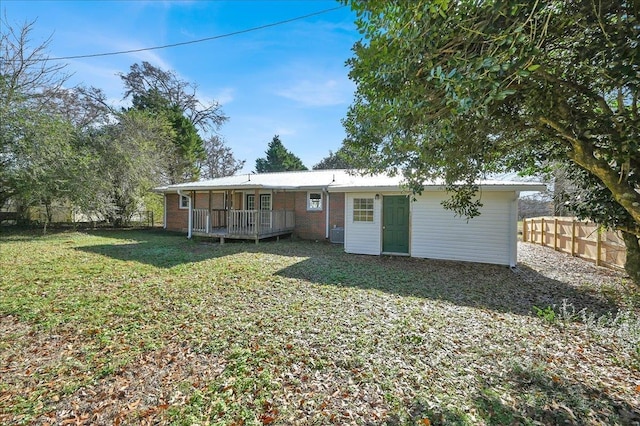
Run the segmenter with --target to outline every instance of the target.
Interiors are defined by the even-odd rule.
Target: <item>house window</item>
[[[246,197],[246,206],[245,210],[254,210],[255,208],[255,194],[247,194]]]
[[[271,207],[271,194],[261,194],[260,197],[260,225],[263,227],[271,227],[272,216]]]
[[[271,210],[271,195],[269,194],[261,194],[260,197],[260,210]]]
[[[307,210],[313,211],[316,210],[322,210],[322,193],[320,192],[309,192],[307,196]]]
[[[354,198],[353,217],[353,222],[373,222],[374,214],[374,202],[373,198]]]
[[[179,205],[180,209],[187,209],[189,206],[189,199],[187,196],[181,195],[180,198],[180,203]]]

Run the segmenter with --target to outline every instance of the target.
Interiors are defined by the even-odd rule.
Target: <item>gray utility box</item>
[[[332,243],[339,244],[343,244],[344,242],[344,227],[335,227],[330,230],[330,242]]]

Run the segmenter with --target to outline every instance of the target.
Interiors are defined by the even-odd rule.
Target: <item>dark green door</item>
[[[405,196],[383,196],[383,252],[392,253],[409,253],[409,197]]]

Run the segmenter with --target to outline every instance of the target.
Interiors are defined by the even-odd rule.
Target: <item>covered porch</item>
[[[224,209],[193,208],[189,219],[190,235],[218,238],[222,244],[227,239],[251,239],[257,242],[262,239],[290,234],[295,230],[295,210],[246,210]]]

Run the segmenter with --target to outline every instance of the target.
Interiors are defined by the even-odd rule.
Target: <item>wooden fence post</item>
[[[575,256],[575,252],[576,232],[576,223],[575,219],[573,219],[572,224],[572,228],[571,247],[571,255],[574,256]]]
[[[600,226],[592,222],[582,222],[575,218],[571,218],[570,252],[572,256],[593,261],[598,266],[622,268],[625,261],[624,245],[620,242],[621,238],[619,233],[615,233],[615,239],[611,239],[612,237],[604,226]],[[523,241],[550,247],[552,243],[547,244],[546,238],[551,236],[547,233],[554,232],[553,250],[569,252],[569,248],[564,246],[560,236],[569,237],[569,232],[563,228],[564,224],[570,224],[561,218],[551,217],[540,217],[536,218],[523,219]],[[554,227],[552,232],[550,225],[548,231],[546,227],[552,218],[554,222]],[[594,246],[593,233],[596,232],[595,253],[593,253]],[[538,232],[541,236],[538,241]],[[538,223],[540,227],[538,231]]]
[[[601,258],[601,248],[602,244],[601,239],[601,228],[599,225],[597,228],[596,253],[596,266],[600,266]]]

